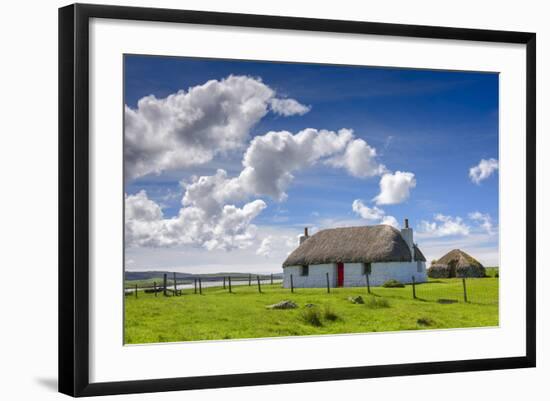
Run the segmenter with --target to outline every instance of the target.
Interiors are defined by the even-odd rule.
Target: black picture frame
[[[59,391],[72,396],[87,396],[244,386],[412,375],[534,367],[536,363],[536,296],[535,291],[536,271],[536,170],[536,33],[363,22],[212,12],[81,4],[74,4],[59,9],[59,341]],[[89,250],[89,146],[88,117],[89,75],[89,22],[91,18],[151,21],[259,28],[345,33],[522,44],[526,45],[526,186],[527,217],[526,224],[526,352],[524,356],[500,358],[388,365],[222,375],[95,383],[89,382],[89,268],[88,264]]]

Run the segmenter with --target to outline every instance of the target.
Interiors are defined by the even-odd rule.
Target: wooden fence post
[[[138,295],[138,286],[136,283],[135,288],[135,296],[137,299]]]
[[[369,273],[366,274],[366,278],[367,288],[368,294],[371,294],[370,283],[369,277]]]
[[[271,281],[270,284],[273,285],[273,275],[272,272],[270,277]]]
[[[228,276],[228,281],[229,293],[232,293],[231,276]]]
[[[293,294],[294,290],[293,281],[293,276],[291,273],[290,278],[291,291]]]
[[[174,294],[175,296],[178,295],[177,290],[176,273],[174,272],[173,272],[174,288]]]
[[[198,280],[199,284],[199,294],[202,295],[202,282],[200,276]]]
[[[326,279],[327,293],[330,293],[330,289],[329,274],[330,273],[326,272]]]
[[[415,278],[416,277],[412,276],[412,284],[413,294],[413,298],[416,299],[416,295],[415,282]]]
[[[197,294],[197,280],[198,279],[194,278],[194,294]]]
[[[154,292],[156,298],[157,296],[157,289],[156,282],[155,280],[153,284],[154,286]]]
[[[464,277],[462,280],[463,284],[464,301],[466,303],[468,302],[467,295],[466,281]]]
[[[167,296],[167,273],[164,273],[163,276],[163,295],[166,296]]]
[[[226,278],[224,275],[223,280],[223,289],[226,289]]]
[[[257,279],[258,289],[259,293],[263,292],[261,290],[260,278],[258,274]]]

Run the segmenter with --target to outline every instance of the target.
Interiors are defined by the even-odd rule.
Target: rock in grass
[[[351,296],[347,298],[349,301],[355,304],[363,304],[365,303],[363,298],[360,296]]]
[[[382,286],[386,288],[404,288],[405,286],[404,284],[399,281],[394,279],[389,279],[391,280],[387,280]]]
[[[278,303],[271,305],[266,306],[266,308],[271,309],[293,309],[297,308],[297,304],[290,300],[285,300]]]
[[[306,308],[312,308],[316,306],[316,305],[312,303],[309,303],[303,306]]]

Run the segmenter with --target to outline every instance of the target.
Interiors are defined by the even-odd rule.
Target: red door
[[[344,264],[340,262],[338,263],[337,264],[337,280],[338,278],[337,285],[339,287],[343,287],[344,279]]]

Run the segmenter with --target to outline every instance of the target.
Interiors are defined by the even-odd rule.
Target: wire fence
[[[360,291],[373,295],[391,298],[414,299],[422,302],[433,302],[442,304],[463,303],[487,305],[498,305],[499,298],[498,277],[472,278],[431,279],[426,282],[416,282],[413,276],[410,282],[405,284],[394,282],[380,286],[371,286],[369,282],[369,275],[366,274],[365,287],[343,287],[337,288],[331,287],[327,276],[325,292],[329,294],[333,293],[337,294],[347,290]],[[125,283],[125,295],[138,297],[140,293],[168,296],[180,296],[184,294],[202,294],[207,290],[211,293],[219,293],[219,291],[234,293],[239,286],[255,287],[252,290],[262,293],[267,285],[282,284],[282,277],[275,275],[241,275],[237,276],[225,275],[218,275],[198,276],[190,278],[178,278],[177,273],[165,274],[157,281],[155,280],[137,283]],[[289,280],[290,284],[289,288],[278,287],[274,290],[292,293],[310,289],[294,287],[292,274]],[[273,287],[269,287],[269,291],[273,291]]]
[[[498,305],[499,300],[498,277],[439,279],[430,279],[425,282],[416,282],[413,275],[409,283],[404,283],[394,280],[390,280],[382,286],[370,286],[370,275],[366,273],[365,282],[365,289],[367,294],[393,298],[400,298],[404,299],[409,298],[427,302],[436,302],[442,304],[463,303],[491,305]],[[292,274],[289,281],[291,293],[301,290],[294,286]],[[326,292],[330,293],[332,288],[329,281],[329,277],[327,272],[326,283]],[[352,288],[356,289],[359,287],[340,287],[340,289],[336,288],[336,292]]]
[[[462,302],[476,304],[498,304],[498,278],[456,278],[452,279],[431,280],[425,283],[411,284],[414,289],[414,297],[419,300],[443,303],[455,303]]]
[[[125,283],[124,291],[126,296],[132,295],[138,297],[140,291],[147,294],[161,294],[167,296],[181,296],[185,293],[202,294],[204,289],[211,288],[220,288],[226,290],[231,293],[235,287],[242,286],[255,286],[259,292],[262,292],[262,286],[282,283],[282,277],[273,274],[265,275],[255,275],[251,274],[245,275],[210,275],[179,278],[177,273],[168,274],[164,273],[162,278],[142,281],[135,283]]]

